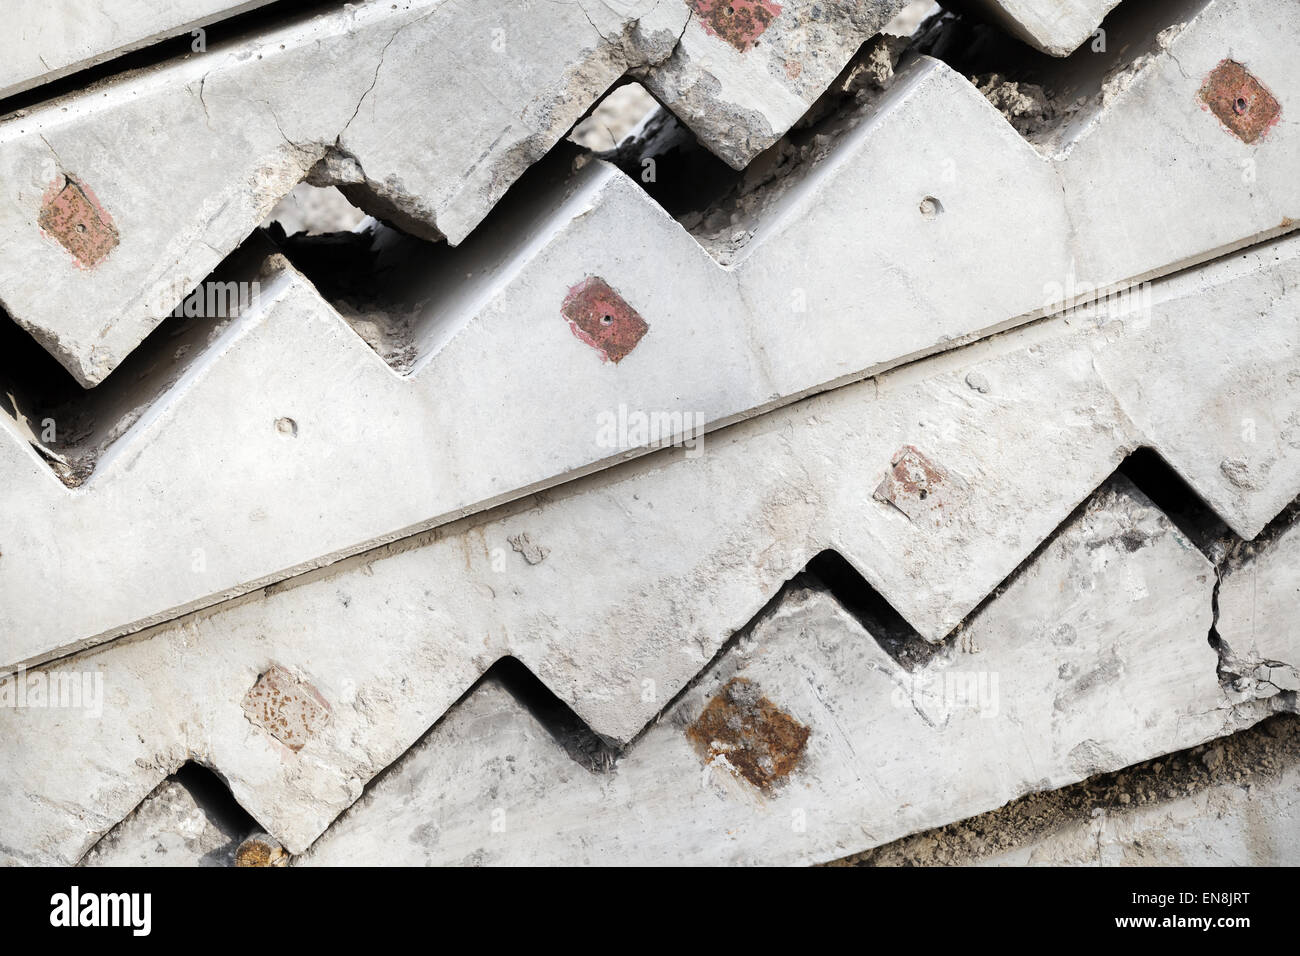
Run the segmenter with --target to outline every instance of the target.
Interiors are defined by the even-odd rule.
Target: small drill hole
[[[1238,97],[1234,104],[1234,109],[1237,114],[1242,114],[1246,112],[1249,107],[1249,104],[1246,98],[1242,97]]]
[[[923,488],[919,490],[919,499],[923,500],[927,499],[928,495],[928,490]]]
[[[82,223],[78,223],[76,226],[76,231],[79,233],[86,233],[87,229],[86,225]]]
[[[601,324],[607,326],[613,324],[613,317],[609,314],[604,314],[601,319]]]
[[[927,220],[933,220],[943,212],[943,205],[936,197],[928,196],[923,199],[919,205],[919,210],[923,218]]]

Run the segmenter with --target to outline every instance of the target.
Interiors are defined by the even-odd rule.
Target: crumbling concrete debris
[[[428,290],[412,278],[426,271],[435,257],[435,248],[372,219],[365,219],[350,231],[285,236],[275,224],[268,234],[278,244],[286,258],[309,279],[363,341],[400,375],[410,374],[418,358],[417,326],[428,305]]]
[[[1103,80],[1101,90],[1101,106],[1108,106],[1118,97],[1127,90],[1142,72],[1159,56],[1169,50],[1178,36],[1187,27],[1185,22],[1171,25],[1160,32],[1155,39],[1154,50],[1139,55],[1109,72]]]
[[[709,148],[732,167],[741,170],[758,154],[776,142],[818,99],[862,45],[906,6],[906,0],[876,0],[867,4],[837,0],[778,4],[748,0],[739,5],[713,0],[687,0],[693,14],[670,58],[644,71],[643,83],[656,97],[691,126]],[[700,123],[688,119],[700,115]]]
[[[634,178],[639,178],[648,159],[675,173],[662,187],[654,180],[646,188],[722,265],[730,265],[744,253],[759,224],[789,191],[816,174],[812,172],[855,127],[873,115],[884,91],[890,88],[909,44],[909,38],[879,35],[866,43],[826,92],[803,115],[788,134],[753,159],[740,174],[722,167],[699,147],[693,134],[669,113],[662,111],[607,157]]]
[[[1102,85],[1101,96],[1101,102],[1103,106],[1108,106],[1130,87],[1141,71],[1155,59],[1156,54],[1143,54],[1129,63],[1122,66],[1107,75]]]
[[[1056,120],[1056,107],[1040,85],[1006,80],[997,73],[982,76],[970,77],[972,81],[993,106],[1001,112],[1021,135],[1031,137],[1039,134]]]
[[[896,70],[904,53],[910,45],[910,38],[882,34],[869,41],[832,89],[847,94],[855,94],[864,89],[873,88],[880,91],[888,89],[893,83]]]
[[[949,13],[933,17],[912,43],[916,52],[941,58],[985,89],[994,105],[1024,127],[1026,136],[1045,156],[1068,151],[1074,140],[1087,134],[1090,124],[1115,104],[1119,94],[1144,73],[1152,72],[1159,55],[1171,49],[1187,22],[1169,23],[1169,17],[1186,12],[1186,5],[1152,7],[1132,3],[1118,9],[1093,38],[1061,62],[1026,49],[998,30],[969,17]],[[1017,112],[1042,118],[1028,123],[1013,118]]]

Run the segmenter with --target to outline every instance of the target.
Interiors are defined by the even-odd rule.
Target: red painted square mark
[[[911,445],[905,445],[891,458],[891,469],[874,492],[874,499],[893,505],[915,523],[924,523],[937,528],[945,523],[952,508],[961,499],[964,488],[960,481]]]
[[[780,5],[769,0],[688,0],[688,4],[700,21],[707,34],[718,37],[742,52],[748,51],[783,9]]]
[[[329,721],[330,707],[312,685],[299,679],[286,669],[273,663],[257,680],[244,698],[242,708],[248,720],[271,734],[294,752],[301,750],[312,735]]]
[[[1215,115],[1226,128],[1247,144],[1253,144],[1265,135],[1279,121],[1281,108],[1275,97],[1241,64],[1226,58],[1208,75],[1199,92],[1199,96],[1206,108]]]
[[[648,325],[626,301],[600,277],[589,277],[570,289],[562,305],[561,312],[576,337],[601,352],[606,359],[617,363],[628,355],[649,329]]]
[[[58,241],[74,258],[80,267],[91,268],[101,261],[119,244],[119,234],[109,215],[88,187],[73,177],[61,173],[45,192],[37,223],[44,233]]]

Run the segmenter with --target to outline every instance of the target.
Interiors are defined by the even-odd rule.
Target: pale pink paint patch
[[[60,174],[45,192],[37,222],[44,234],[60,243],[73,257],[78,267],[91,269],[104,259],[119,243],[119,234],[110,216],[89,187],[72,176]]]
[[[688,0],[688,4],[699,20],[707,34],[718,37],[742,52],[746,52],[756,44],[759,38],[781,12],[782,6],[770,0]]]

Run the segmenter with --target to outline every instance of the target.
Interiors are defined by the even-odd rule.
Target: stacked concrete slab
[[[1201,408],[1181,398],[1216,328],[1225,327],[1214,361],[1232,366],[1213,406],[1229,407],[1296,361],[1291,297],[1276,298],[1300,260],[1294,239],[1156,284],[1149,311],[1076,310],[1021,332],[831,392],[710,436],[704,456],[682,450],[649,458],[302,578],[48,667],[102,673],[108,697],[102,718],[88,723],[81,713],[14,711],[5,738],[9,765],[22,768],[5,800],[40,858],[72,860],[187,759],[196,758],[219,771],[240,803],[293,853],[305,849],[375,776],[410,747],[503,655],[517,658],[597,734],[619,744],[633,740],[789,578],[825,549],[837,551],[926,639],[950,648],[974,640],[970,616],[1141,445],[1156,445],[1211,499],[1244,501],[1262,525],[1281,484],[1297,488],[1296,459],[1284,442],[1266,446],[1270,482],[1245,493],[1219,469],[1190,467],[1209,448],[1228,461],[1245,447],[1237,424],[1217,429]],[[1197,596],[1176,632],[1201,655],[1216,704],[1199,711],[1224,733],[1278,695],[1263,682],[1222,695],[1211,635],[1214,568],[1173,534],[1195,571],[1184,586]],[[1130,570],[1085,545],[1065,549],[1097,579],[1052,578],[1054,588],[1089,594],[1104,577],[1140,598],[1164,575]],[[276,721],[249,717],[248,701],[268,673],[296,699],[293,739],[272,732]],[[93,771],[71,775],[49,755],[89,747],[103,757]],[[1231,316],[1253,301],[1254,328],[1276,330],[1273,340],[1231,334]],[[1201,422],[1193,457],[1177,438],[1187,417]],[[1025,602],[1047,634],[1057,626],[1037,595]],[[19,797],[32,783],[50,796],[35,813]],[[1162,355],[1167,376],[1156,387],[1143,356]],[[1286,412],[1284,392],[1276,412],[1253,411],[1266,426]],[[914,481],[899,481],[899,464],[923,467]],[[1134,609],[1107,599],[1121,620]],[[1049,639],[1040,652],[1057,658],[1061,649]],[[1161,429],[1144,434],[1138,421],[1160,422]],[[1151,533],[1135,531],[1127,540],[1136,547]],[[1161,703],[1175,709],[1180,690]]]
[[[1106,14],[1118,5],[1119,0],[968,0],[974,10],[1006,30],[1014,36],[1037,49],[1055,56],[1067,56],[1094,37]]]
[[[94,0],[53,0],[40,4],[24,4],[13,11],[0,45],[0,99],[29,90],[171,37],[190,34],[194,48],[206,46],[206,28],[214,23],[266,5],[272,0],[173,0],[165,6],[146,0],[115,0],[110,10]]]

